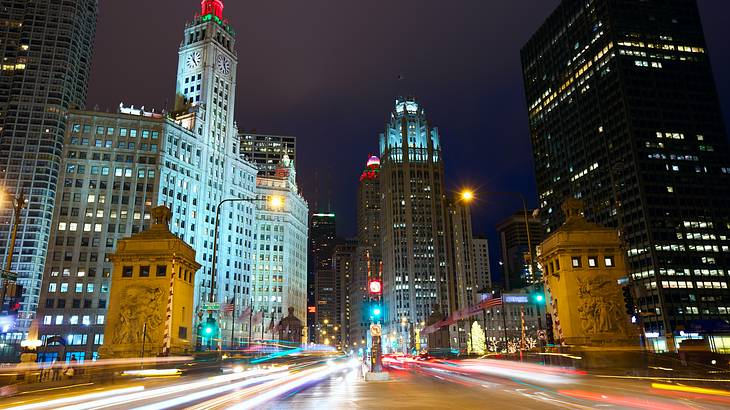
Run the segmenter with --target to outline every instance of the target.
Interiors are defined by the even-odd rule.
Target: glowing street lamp
[[[280,196],[271,196],[268,201],[270,207],[276,210],[279,210],[283,208],[284,204],[284,199]]]
[[[460,197],[462,201],[468,203],[474,200],[474,193],[473,191],[469,189],[465,189],[460,193]]]

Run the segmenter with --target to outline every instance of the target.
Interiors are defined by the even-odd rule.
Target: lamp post
[[[229,198],[221,200],[216,207],[216,214],[214,226],[214,234],[211,271],[211,283],[208,301],[212,303],[215,302],[215,293],[217,273],[217,257],[219,226],[221,209],[223,205],[228,202],[268,202],[273,209],[281,209],[285,203],[280,196],[271,196],[267,198]],[[215,321],[211,310],[207,320],[208,326],[212,326]],[[231,314],[236,315],[235,311]],[[202,337],[200,334],[198,337]]]

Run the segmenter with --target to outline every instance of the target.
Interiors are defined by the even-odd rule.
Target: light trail
[[[241,410],[252,409],[262,405],[267,402],[310,383],[318,382],[333,374],[344,370],[353,369],[359,366],[360,362],[354,359],[344,363],[337,364],[329,361],[326,367],[320,367],[303,372],[299,374],[294,378],[288,380],[284,379],[282,384],[245,401],[229,407],[229,410]]]
[[[88,400],[97,399],[110,396],[139,392],[144,390],[144,386],[136,386],[134,387],[110,390],[78,396],[74,396],[23,405],[11,407],[8,409],[19,410],[33,410],[37,409],[50,408],[54,409],[67,404],[77,402],[83,400]]]

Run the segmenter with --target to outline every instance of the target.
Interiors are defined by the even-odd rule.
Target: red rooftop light
[[[223,0],[202,0],[201,4],[202,12],[202,16],[212,14],[219,18],[219,19],[223,19],[223,11],[224,7]]]

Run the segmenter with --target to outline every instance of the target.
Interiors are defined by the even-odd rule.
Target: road
[[[480,360],[415,362],[410,360],[389,363],[390,380],[385,382],[367,382],[363,380],[359,363],[351,359],[333,360],[312,360],[294,365],[252,369],[235,368],[224,374],[189,376],[165,379],[136,379],[109,386],[82,386],[66,391],[41,391],[0,401],[0,407],[23,410],[66,409],[206,409],[452,409],[593,409],[597,408],[670,410],[679,409],[730,409],[730,393],[727,382],[703,383],[697,380],[655,380],[582,374],[565,369],[500,361]]]

